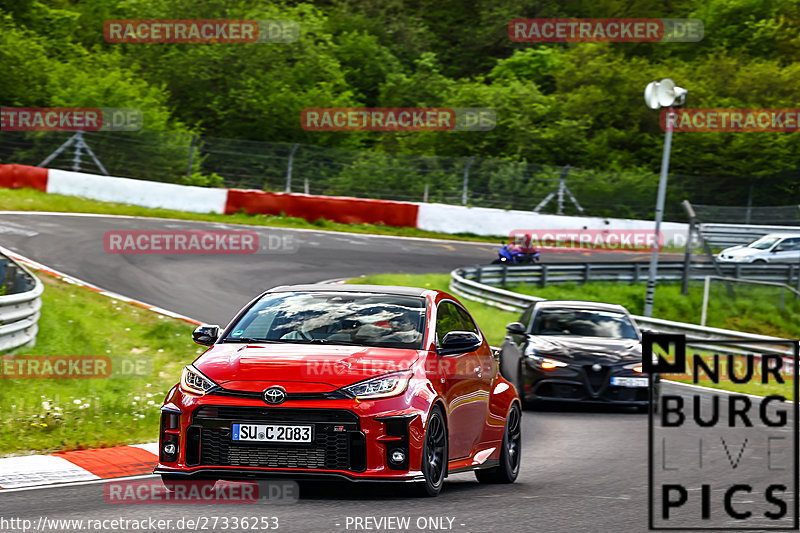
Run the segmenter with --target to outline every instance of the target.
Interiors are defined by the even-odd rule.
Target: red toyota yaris
[[[194,341],[211,347],[183,371],[180,382],[168,393],[161,415],[159,463],[155,470],[169,484],[181,479],[243,479],[284,475],[296,478],[332,476],[357,481],[417,482],[421,494],[438,495],[447,474],[473,470],[481,482],[511,483],[518,477],[521,446],[521,410],[516,391],[498,372],[498,365],[480,329],[456,298],[442,291],[402,287],[354,285],[300,285],[273,288],[249,303],[221,333],[219,326],[201,326],[194,331]]]

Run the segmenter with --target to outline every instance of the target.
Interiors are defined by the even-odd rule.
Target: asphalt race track
[[[110,254],[105,251],[103,238],[107,231],[140,230],[241,230],[244,226],[174,220],[66,214],[10,214],[0,211],[0,245],[62,272],[85,280],[105,289],[210,323],[226,324],[243,305],[263,291],[277,285],[308,283],[374,273],[447,273],[460,266],[491,263],[499,246],[482,243],[403,238],[318,231],[246,227],[258,233],[260,242],[289,239],[287,249],[254,254],[218,255],[176,254]],[[542,262],[643,260],[648,255],[601,253],[561,253],[542,256]]]
[[[451,476],[437,499],[421,499],[398,496],[396,487],[332,483],[302,491],[298,503],[279,505],[149,505],[112,505],[105,502],[100,484],[0,492],[0,514],[38,521],[41,516],[51,518],[169,518],[211,516],[278,516],[281,532],[334,532],[355,531],[346,529],[346,517],[410,516],[414,521],[421,517],[454,517],[452,531],[480,533],[493,531],[522,532],[605,532],[646,530],[646,416],[623,413],[584,412],[525,412],[523,466],[516,484],[496,486],[479,485],[471,473]]]
[[[175,519],[184,518],[276,516],[282,532],[369,531],[354,526],[354,517],[411,517],[410,531],[445,530],[461,532],[506,532],[647,531],[647,416],[621,410],[584,409],[528,411],[524,415],[523,466],[517,483],[510,485],[478,485],[472,473],[452,475],[438,499],[416,499],[389,485],[337,483],[301,485],[300,498],[296,503],[239,505],[112,505],[103,499],[103,483],[94,483],[0,491],[0,516],[28,519],[36,523],[43,515],[49,519]],[[246,301],[270,286],[289,283],[305,283],[378,272],[447,272],[458,266],[490,262],[496,250],[490,245],[317,232],[252,228],[260,234],[291,234],[297,242],[297,252],[227,256],[205,255],[122,255],[105,253],[102,236],[108,230],[221,229],[241,228],[217,224],[111,217],[0,213],[0,244],[34,260],[104,288],[208,322],[224,324]],[[417,528],[417,520],[445,516],[442,529]],[[570,258],[586,260],[579,253]]]

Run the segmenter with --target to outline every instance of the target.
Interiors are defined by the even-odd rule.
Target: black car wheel
[[[426,429],[423,449],[421,469],[424,477],[424,481],[419,488],[418,493],[423,496],[436,496],[441,491],[448,466],[448,444],[447,429],[442,411],[439,406],[435,406],[431,412]]]
[[[521,461],[521,410],[518,404],[514,403],[511,408],[508,415],[503,440],[500,457],[500,466],[493,468],[474,471],[479,482],[484,483],[513,483],[516,479],[519,472]]]
[[[532,409],[534,406],[534,402],[525,398],[525,362],[520,358],[519,364],[517,380],[517,392],[520,399],[521,403],[523,409]]]

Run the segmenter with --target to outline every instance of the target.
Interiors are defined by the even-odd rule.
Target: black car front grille
[[[606,391],[605,396],[609,399],[613,401],[632,402],[630,401],[641,402],[645,402],[649,400],[649,388],[637,388],[615,387],[612,386]]]
[[[358,415],[346,410],[320,409],[297,409],[269,407],[202,406],[194,414],[191,430],[199,431],[200,436],[197,440],[198,451],[193,454],[199,458],[199,466],[230,466],[297,469],[320,469],[362,471],[366,468],[366,447],[365,436],[360,430]],[[231,428],[233,422],[270,423],[300,423],[313,425],[313,441],[309,444],[282,444],[232,441]]]
[[[601,390],[608,381],[610,371],[610,367],[602,366],[600,370],[594,370],[592,365],[584,365],[583,370],[590,388],[590,392],[596,394]]]
[[[618,366],[601,366],[599,370],[594,370],[592,365],[583,365],[579,367],[573,367],[574,371],[560,375],[546,375],[532,382],[531,391],[537,398],[544,400],[562,400],[600,402],[642,403],[649,400],[649,387],[628,387],[611,384],[612,376],[619,376],[627,378],[641,378],[643,375],[634,375],[630,372],[625,372]]]
[[[312,445],[276,445],[256,443],[234,443],[231,439],[231,431],[227,428],[210,429],[203,427],[201,435],[201,465],[210,465],[282,468],[351,470],[349,437],[347,433],[331,434],[316,434]]]
[[[536,393],[539,397],[548,398],[562,398],[579,400],[585,397],[585,389],[582,385],[574,384],[557,383],[549,382],[545,382],[536,388]]]

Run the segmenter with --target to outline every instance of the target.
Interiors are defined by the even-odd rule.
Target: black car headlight
[[[643,364],[641,363],[634,363],[626,365],[623,368],[627,370],[632,370],[635,372],[639,373],[643,373]]]
[[[532,356],[531,358],[534,363],[540,368],[544,370],[554,370],[552,369],[567,367],[568,363],[554,359],[538,356]]]
[[[218,385],[200,372],[197,368],[192,365],[187,365],[183,370],[181,375],[180,386],[183,391],[199,395],[204,395],[211,389]]]

